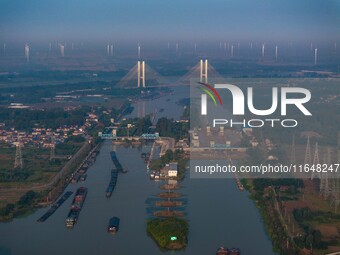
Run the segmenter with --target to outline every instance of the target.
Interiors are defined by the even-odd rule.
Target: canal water
[[[135,108],[130,114],[126,116],[127,118],[132,117],[143,117],[147,114],[151,114],[157,111],[156,120],[159,118],[164,117],[176,119],[179,119],[183,112],[183,106],[179,105],[178,102],[179,99],[188,98],[189,96],[189,89],[188,85],[183,87],[177,87],[173,88],[175,92],[175,95],[169,94],[153,100],[141,100],[134,103],[131,105]]]
[[[189,223],[189,242],[187,248],[181,251],[161,251],[146,232],[146,220],[152,216],[151,212],[155,210],[153,202],[161,191],[159,187],[163,183],[149,180],[145,163],[139,154],[150,151],[150,145],[139,148],[118,146],[113,148],[108,140],[103,145],[95,163],[87,170],[88,177],[85,182],[68,185],[67,190],[76,191],[77,187],[84,186],[88,188],[88,194],[77,223],[72,230],[66,229],[65,222],[73,197],[69,198],[48,220],[41,224],[36,221],[48,208],[39,209],[27,217],[15,219],[10,223],[0,223],[0,255],[38,255],[42,254],[59,255],[79,254],[86,255],[123,255],[140,254],[155,255],[160,254],[191,255],[195,254],[204,255],[215,254],[217,248],[222,245],[241,248],[242,255],[260,254],[265,255],[273,254],[271,243],[265,232],[263,223],[254,204],[249,198],[247,192],[239,192],[234,179],[191,179],[188,175],[181,184],[181,192],[186,205],[182,208]],[[104,194],[110,179],[110,170],[113,166],[110,156],[111,149],[116,150],[119,159],[124,168],[129,171],[125,174],[119,174],[117,185],[111,198],[107,199]],[[116,216],[121,219],[119,232],[115,236],[108,234],[107,229],[108,221],[111,216]]]
[[[113,166],[109,153],[112,149],[111,143],[105,142],[95,163],[88,171],[88,177],[85,182],[74,185],[69,185],[68,190],[75,191],[77,187],[84,186],[88,187],[88,194],[78,222],[72,230],[65,228],[65,220],[71,204],[71,198],[64,203],[46,222],[42,223],[35,222],[47,209],[40,209],[26,218],[16,219],[9,223],[0,224],[0,254],[51,254],[81,254],[85,255],[98,254],[115,254],[119,255],[140,253],[141,254],[159,254],[163,253],[146,233],[146,219],[151,217],[149,200],[153,199],[161,191],[159,187],[162,183],[151,181],[148,177],[145,164],[139,153],[150,150],[150,146],[139,149],[120,146],[116,148],[118,157],[128,173],[119,175],[116,188],[111,198],[107,199],[104,194],[110,178],[110,170]],[[190,179],[188,175],[181,184],[183,197],[187,204],[183,209],[190,224],[189,245],[184,251],[167,253],[172,254],[213,254],[219,245],[239,247],[245,255],[259,251],[263,254],[273,254],[270,241],[266,235],[260,216],[252,201],[248,197],[248,193],[239,191],[233,179]],[[109,218],[115,215],[121,219],[120,230],[116,236],[109,235],[106,230]]]

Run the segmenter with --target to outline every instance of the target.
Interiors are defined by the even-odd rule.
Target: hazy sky
[[[236,39],[269,40],[298,40],[303,39],[307,40],[322,39],[326,41],[340,40],[340,0],[334,0],[0,0],[0,41],[7,40],[25,40],[30,41],[43,39],[48,40],[135,40],[231,40]]]

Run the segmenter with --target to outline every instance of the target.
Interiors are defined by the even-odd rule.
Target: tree
[[[250,163],[254,165],[258,165],[264,162],[264,158],[263,154],[259,148],[248,148],[247,151],[247,153],[250,157]]]
[[[0,215],[5,216],[6,216],[12,212],[14,210],[15,206],[15,205],[10,203],[8,204],[1,210],[0,211]]]
[[[18,205],[23,206],[30,206],[33,202],[36,197],[37,199],[37,193],[31,190],[27,192],[20,198],[19,202],[18,200]]]

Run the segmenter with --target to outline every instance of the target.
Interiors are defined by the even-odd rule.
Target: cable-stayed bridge
[[[167,77],[162,76],[149,65],[144,61],[138,61],[122,79],[118,82],[118,86],[122,88],[147,88],[160,87],[183,86],[188,86],[192,80],[207,83],[211,80],[222,82],[225,80],[208,61],[207,59],[201,59],[198,63],[189,70],[185,75],[181,77],[176,79],[172,79]]]

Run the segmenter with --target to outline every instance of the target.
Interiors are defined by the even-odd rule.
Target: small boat
[[[80,181],[85,181],[87,177],[87,174],[82,174],[80,177]]]
[[[109,233],[110,233],[114,234],[118,232],[119,228],[120,219],[117,217],[113,217],[109,220],[109,224],[107,229]]]
[[[216,252],[216,255],[228,255],[228,249],[223,246],[222,246],[218,248]]]
[[[236,248],[232,248],[230,249],[229,250],[229,255],[240,255],[241,253],[240,249]]]

